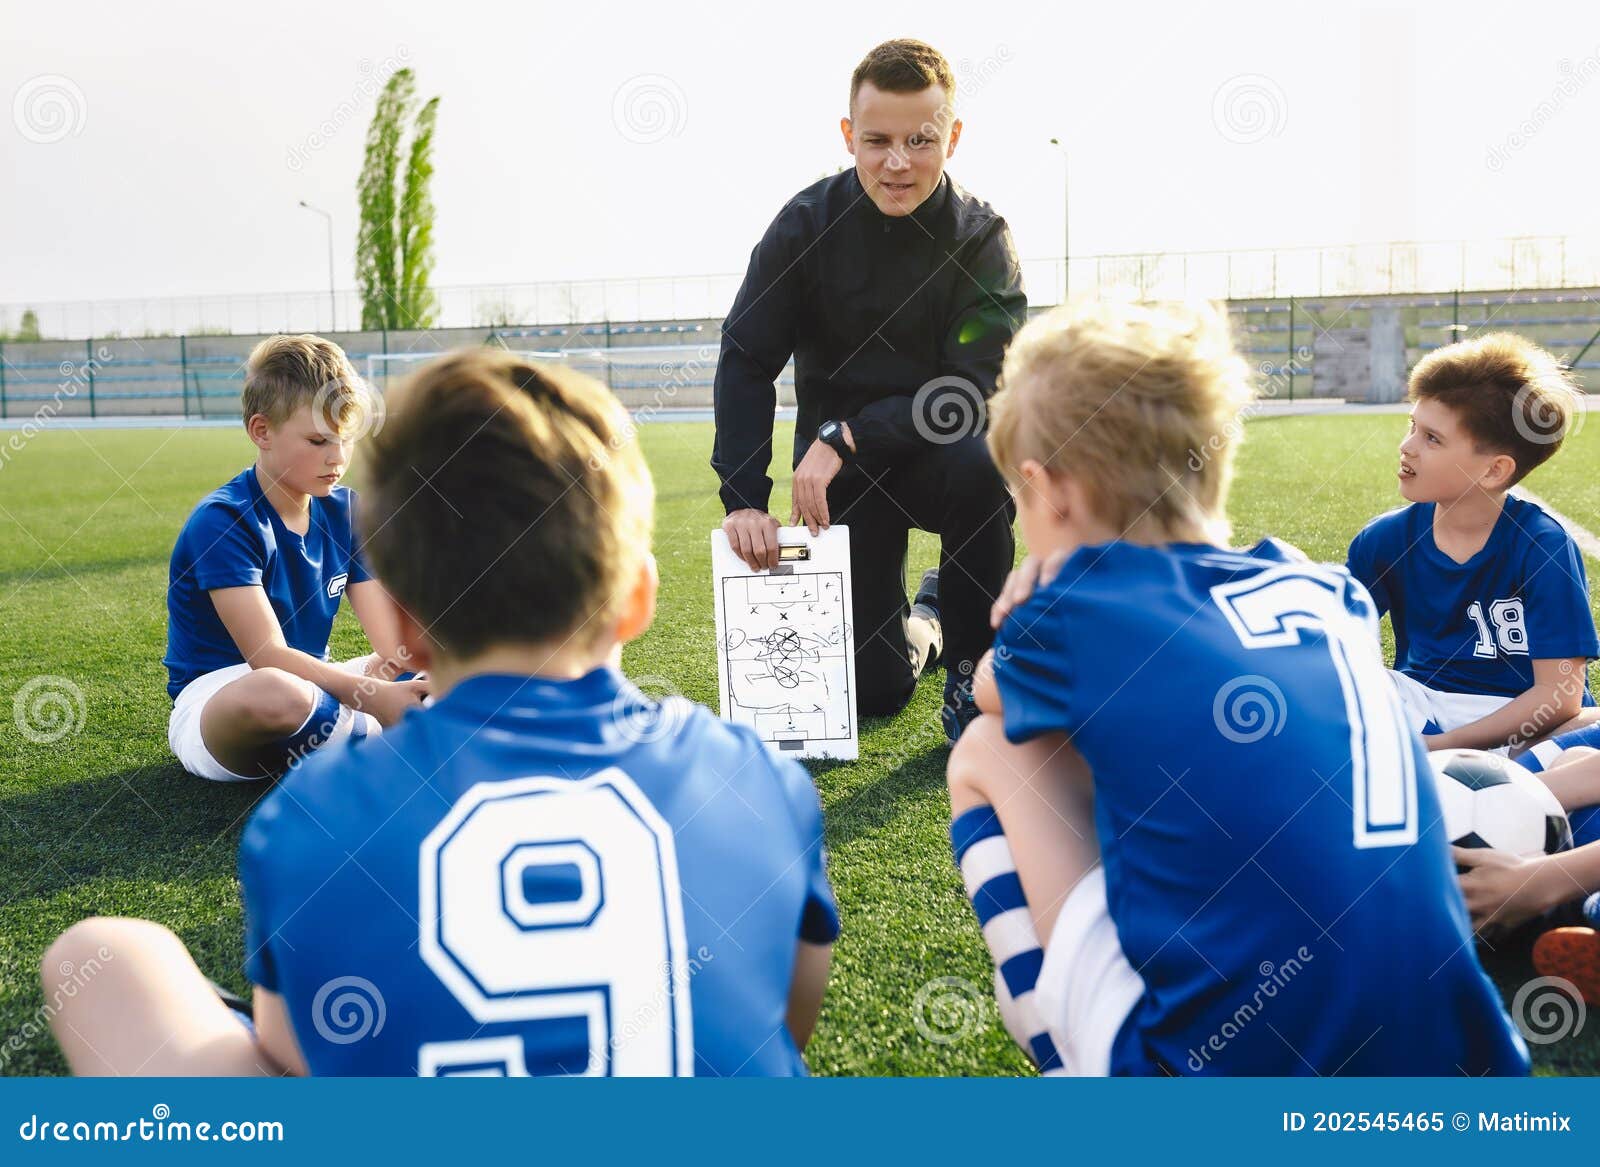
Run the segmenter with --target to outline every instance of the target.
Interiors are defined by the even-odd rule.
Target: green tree
[[[432,250],[435,210],[431,199],[432,149],[439,97],[430,98],[412,118],[415,101],[415,79],[411,69],[401,69],[392,75],[379,96],[367,137],[364,164],[358,183],[360,226],[355,267],[362,298],[362,327],[368,329],[428,328],[434,323],[436,300],[428,284],[435,264]],[[403,177],[400,172],[403,149],[407,159]],[[409,125],[409,149],[405,145]]]
[[[13,338],[19,341],[37,341],[41,339],[41,335],[36,310],[29,308],[22,313],[19,327]]]

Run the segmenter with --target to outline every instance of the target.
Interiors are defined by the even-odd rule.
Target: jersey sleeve
[[[993,672],[1002,705],[1004,731],[1009,740],[1019,743],[1048,732],[1070,732],[1076,727],[1070,692],[1072,672],[1067,643],[1068,601],[1059,578],[1054,585],[1039,589],[1007,618],[996,635],[993,652]]]
[[[374,577],[365,556],[361,530],[358,515],[360,505],[357,493],[353,489],[349,496],[348,522],[350,559],[348,583],[353,584],[367,581]]]
[[[182,535],[191,551],[195,584],[204,591],[222,588],[261,585],[267,557],[258,532],[251,520],[223,505],[207,504],[197,509],[191,517]]]
[[[711,464],[721,481],[720,497],[726,511],[768,508],[773,484],[770,474],[776,383],[796,346],[796,322],[801,316],[802,270],[798,261],[807,245],[805,225],[789,204],[774,220],[752,252],[747,272],[723,324],[721,345],[713,382],[714,437]]]
[[[244,969],[252,983],[273,992],[279,992],[275,931],[276,927],[271,915],[270,845],[269,840],[279,819],[278,798],[269,795],[258,808],[248,823],[241,839],[238,862],[245,921],[245,946]]]
[[[1527,625],[1528,649],[1531,659],[1573,658],[1580,657],[1592,659],[1600,655],[1600,647],[1589,602],[1586,572],[1579,547],[1565,531],[1552,524],[1551,529],[1536,535],[1528,551],[1526,580],[1523,589],[1524,614]]]
[[[803,849],[801,860],[806,872],[806,894],[799,925],[799,939],[814,944],[832,944],[840,934],[839,914],[827,874],[822,812],[816,789],[808,772],[794,760],[777,761],[780,778],[798,830],[800,845]]]
[[[1368,590],[1353,574],[1347,571],[1338,573],[1343,589],[1342,596],[1346,609],[1361,626],[1374,644],[1380,642],[1379,615],[1375,602]]]
[[[1376,521],[1369,524],[1359,532],[1348,548],[1346,568],[1365,589],[1376,608],[1376,616],[1380,617],[1392,609],[1392,604],[1387,584],[1386,568],[1380,565],[1378,547],[1381,540],[1381,529]]]

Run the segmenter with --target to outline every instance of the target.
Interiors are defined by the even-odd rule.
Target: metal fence
[[[195,419],[238,418],[245,361],[261,336],[184,336],[152,338],[97,338],[70,341],[0,342],[0,418],[168,416]],[[617,362],[625,372],[614,387],[625,403],[636,408],[664,385],[676,384],[674,405],[708,405],[717,352],[718,321],[645,324],[524,327],[509,329],[438,329],[421,332],[327,333],[350,357],[357,370],[377,370],[378,389],[386,389],[392,363],[400,375],[411,366],[385,360],[407,354],[430,355],[460,347],[489,344],[520,350],[627,351],[637,348],[674,353],[670,360],[654,354],[642,362]],[[611,379],[603,364],[599,375]]]
[[[1600,369],[1600,346],[1590,347],[1600,329],[1600,286],[1589,289],[1434,295],[1260,298],[1234,301],[1228,306],[1240,346],[1254,366],[1261,396],[1293,399],[1318,394],[1317,349],[1366,327],[1378,309],[1397,310],[1403,327],[1407,368],[1434,348],[1483,331],[1505,329],[1527,335],[1582,372]],[[183,336],[166,338],[99,338],[72,341],[0,342],[0,418],[170,416],[197,419],[238,417],[244,362],[259,336]],[[431,354],[467,345],[492,344],[518,350],[563,351],[582,358],[585,369],[606,380],[631,410],[708,407],[720,343],[720,318],[694,320],[328,334],[385,389],[388,378],[415,365],[392,359],[399,354]],[[779,385],[780,404],[792,404],[792,373],[786,372]]]
[[[1034,306],[1058,303],[1066,292],[1153,299],[1274,300],[1408,294],[1441,294],[1478,289],[1524,290],[1600,287],[1600,238],[1561,236],[1485,241],[1407,242],[1261,250],[1082,256],[1065,265],[1060,257],[1024,260],[1024,279]],[[319,291],[0,305],[0,334],[17,333],[25,311],[33,311],[40,336],[53,338],[254,335],[281,331],[350,332],[360,321],[360,299],[354,291]],[[438,329],[538,326],[719,318],[731,304],[741,277],[735,273],[684,276],[438,287]]]
[[[1338,347],[1342,338],[1367,328],[1378,310],[1396,310],[1404,332],[1405,364],[1407,370],[1428,353],[1454,341],[1496,330],[1525,335],[1577,371],[1580,384],[1600,366],[1600,288],[1574,289],[1431,295],[1290,298],[1230,303],[1229,308],[1239,346],[1256,368],[1261,396],[1294,399],[1328,391],[1316,378],[1316,355],[1319,348]]]

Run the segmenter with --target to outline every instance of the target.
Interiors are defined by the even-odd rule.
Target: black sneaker
[[[920,671],[925,672],[941,665],[943,640],[940,618],[938,594],[938,568],[930,568],[923,574],[909,613],[911,618],[919,618],[930,622],[933,630],[929,637],[931,644],[928,658]]]
[[[970,681],[947,681],[944,699],[940,713],[944,733],[949,744],[954,745],[969,724],[980,715],[973,696]]]

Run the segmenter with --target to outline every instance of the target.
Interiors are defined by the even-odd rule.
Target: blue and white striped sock
[[[1044,956],[999,818],[993,808],[985,805],[965,811],[951,823],[951,837],[955,858],[996,968],[995,989],[997,1002],[1008,1031],[1044,1074],[1061,1074],[1063,1062],[1038,1012],[1034,991]]]
[[[1548,768],[1565,749],[1576,747],[1600,748],[1600,721],[1578,730],[1563,734],[1534,746],[1517,759],[1523,766],[1536,773]]]

